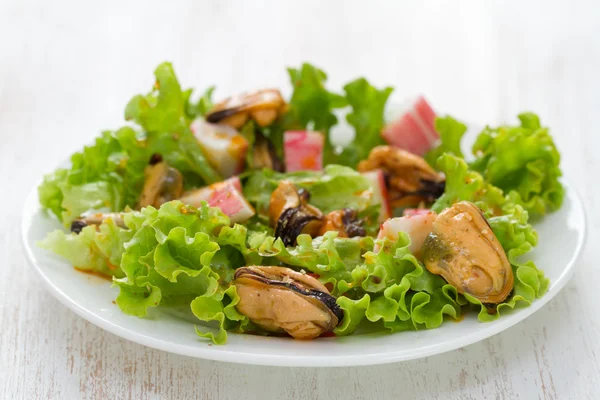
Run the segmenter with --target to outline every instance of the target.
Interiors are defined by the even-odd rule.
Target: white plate
[[[118,292],[107,280],[75,271],[72,266],[35,245],[50,231],[59,228],[59,223],[43,214],[39,207],[36,189],[29,195],[25,204],[22,223],[22,237],[29,260],[55,297],[76,313],[96,325],[114,334],[137,343],[161,350],[194,357],[239,363],[284,366],[346,366],[379,364],[419,358],[453,350],[480,341],[504,330],[521,321],[542,307],[562,289],[572,275],[575,263],[584,242],[585,232],[585,218],[582,202],[573,187],[565,182],[567,192],[563,207],[558,211],[545,217],[536,227],[539,233],[539,245],[530,255],[551,281],[548,292],[529,307],[517,309],[490,323],[479,323],[474,313],[468,313],[461,323],[446,322],[439,329],[384,334],[358,335],[340,338],[322,338],[312,341],[296,341],[285,338],[272,338],[229,333],[227,345],[211,345],[196,335],[193,327],[194,321],[165,311],[153,309],[149,317],[143,319],[123,314],[113,302]]]

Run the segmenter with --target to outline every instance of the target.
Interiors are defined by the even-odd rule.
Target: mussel
[[[430,203],[443,194],[445,187],[445,177],[436,171],[421,157],[399,148],[388,146],[377,146],[371,150],[368,158],[359,163],[358,170],[362,172],[382,169],[386,177],[391,206],[395,208],[419,205],[423,202]]]
[[[316,279],[288,268],[281,267],[248,266],[237,269],[233,283],[240,298],[236,307],[239,312],[249,318],[253,323],[270,332],[285,332],[296,339],[312,339],[332,330],[343,320],[343,312],[325,286]]]
[[[315,238],[318,235],[324,219],[321,211],[315,207],[308,204],[309,194],[307,191],[303,190],[298,191],[292,182],[284,180],[279,183],[277,189],[271,194],[269,209],[269,214],[271,223],[275,228],[275,236],[281,238],[286,246],[290,246],[295,244],[297,236],[301,234],[308,234]]]
[[[514,284],[513,271],[505,252],[479,208],[471,202],[463,201],[456,204],[440,213],[433,223],[433,229],[425,241],[422,248],[423,260],[426,267],[431,273],[440,275],[449,283],[456,287],[460,293],[466,293],[476,298],[486,305],[492,305],[501,303],[511,294]]]
[[[256,129],[255,132],[255,139],[253,147],[252,162],[251,168],[258,169],[268,168],[279,172],[283,172],[285,167],[280,157],[279,157],[273,144],[260,130]]]
[[[237,129],[241,128],[249,119],[254,120],[258,126],[263,127],[267,126],[273,123],[279,116],[285,112],[287,105],[278,89],[266,89],[250,93],[243,93],[239,95],[231,97],[217,104],[207,113],[205,117],[208,122],[225,124]]]
[[[359,236],[366,236],[366,232],[363,226],[363,221],[358,218],[358,214],[356,210],[348,208],[332,211],[325,216],[324,221],[319,231],[319,235],[323,235],[325,232],[332,231],[338,231],[338,237],[344,238]]]
[[[178,170],[168,165],[162,158],[161,154],[154,154],[151,158],[149,164],[144,171],[145,179],[139,202],[138,207],[142,208],[150,205],[157,208],[164,203],[179,198],[183,192],[183,176]]]
[[[87,226],[93,225],[97,227],[101,224],[108,219],[112,219],[116,226],[123,228],[126,227],[124,222],[122,213],[92,213],[94,214],[83,215],[74,220],[71,224],[70,228],[71,232],[78,234]]]

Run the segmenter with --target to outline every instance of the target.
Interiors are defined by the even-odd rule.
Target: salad
[[[182,88],[170,63],[162,63],[157,68],[151,92],[134,96],[125,108],[126,125],[116,130],[103,132],[93,144],[72,155],[70,165],[45,176],[38,189],[41,207],[67,227],[50,233],[39,245],[65,258],[77,269],[107,276],[119,290],[115,303],[124,313],[144,318],[153,308],[184,307],[198,319],[197,334],[219,344],[227,342],[227,331],[308,339],[361,332],[435,329],[447,320],[460,320],[465,312],[476,312],[480,321],[491,321],[513,308],[528,305],[547,290],[549,281],[526,255],[537,244],[537,234],[530,222],[560,208],[565,193],[560,181],[559,154],[548,131],[533,112],[518,115],[518,124],[484,128],[476,138],[469,158],[461,150],[461,140],[468,127],[450,116],[438,117],[423,96],[415,100],[392,121],[383,116],[392,88],[375,88],[364,77],[348,83],[338,92],[326,87],[327,74],[310,64],[288,69],[293,92],[287,100],[277,88],[244,93],[215,102],[212,87],[199,94]],[[354,134],[347,143],[337,143],[330,132],[343,117]]]

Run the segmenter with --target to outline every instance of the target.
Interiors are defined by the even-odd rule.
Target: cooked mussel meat
[[[108,219],[112,219],[116,226],[123,228],[125,228],[125,224],[123,218],[123,213],[93,213],[91,214],[83,215],[76,219],[72,222],[70,228],[71,232],[78,234],[87,226],[98,226]]]
[[[363,221],[359,219],[357,211],[349,208],[347,208],[340,210],[336,210],[329,213],[324,217],[324,222],[321,227],[319,232],[320,236],[329,231],[338,231],[338,237],[344,238],[349,237],[362,236],[366,236],[366,232],[363,226]]]
[[[157,208],[164,203],[179,198],[183,192],[183,176],[178,170],[168,165],[159,154],[154,154],[151,158],[149,164],[144,171],[145,179],[138,207],[142,208],[150,205]]]
[[[270,332],[285,332],[297,339],[312,339],[332,330],[343,320],[343,312],[325,286],[316,279],[288,268],[280,267],[249,266],[237,269],[233,283],[239,297],[239,301],[236,306],[238,311],[249,318],[255,324]]]
[[[263,127],[267,126],[273,123],[279,116],[285,112],[287,105],[279,90],[273,89],[267,89],[249,93],[243,93],[239,95],[231,97],[217,104],[207,113],[205,117],[208,122],[225,124],[237,129],[241,128],[249,119],[254,120],[258,126]]]
[[[252,155],[252,163],[251,168],[258,169],[268,168],[280,172],[284,172],[284,165],[280,157],[279,157],[273,144],[261,131],[257,129],[254,134],[255,136]]]
[[[422,250],[424,264],[431,273],[440,275],[449,283],[456,287],[460,293],[468,294],[476,298],[486,305],[498,304],[505,300],[513,290],[514,280],[512,268],[508,260],[505,252],[482,213],[476,205],[470,202],[463,201],[456,204],[440,213],[433,223],[433,229],[425,241]]]
[[[443,194],[445,186],[445,177],[433,169],[423,158],[402,149],[390,146],[378,146],[372,149],[367,159],[360,162],[357,169],[361,172],[382,169],[386,177],[386,182],[388,187],[391,207],[397,208],[417,205],[423,202],[430,203]]]
[[[308,234],[313,237],[317,236],[323,223],[323,215],[320,210],[308,204],[309,194],[307,191],[303,190],[298,191],[292,182],[284,180],[279,183],[277,189],[271,194],[269,209],[269,214],[271,223],[275,228],[275,236],[281,238],[283,242],[286,246],[294,245],[299,234]]]

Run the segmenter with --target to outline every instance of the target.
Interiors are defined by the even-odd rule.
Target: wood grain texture
[[[599,234],[600,217],[597,175],[600,170],[598,118],[600,107],[600,8],[596,2],[373,2],[353,1],[327,2],[306,0],[301,2],[101,2],[0,2],[0,256],[0,399],[144,399],[317,398],[346,400],[368,398],[485,399],[597,399],[600,391],[600,317],[596,309],[600,303]],[[397,98],[424,92],[437,109],[479,123],[508,121],[524,109],[535,110],[551,128],[562,152],[564,173],[579,189],[587,205],[590,233],[574,279],[547,306],[522,323],[488,340],[445,354],[414,361],[374,367],[322,369],[254,367],[192,359],[142,347],[114,336],[77,317],[47,293],[25,260],[18,231],[22,200],[38,179],[103,128],[119,126],[124,105],[131,95],[146,90],[154,66],[164,59],[172,60],[183,83],[201,88],[216,83],[219,97],[244,88],[287,85],[284,66],[310,60],[329,72],[332,87],[363,74],[379,85],[394,84]]]

